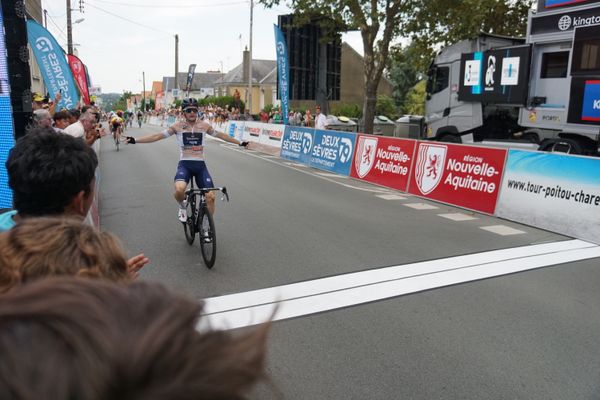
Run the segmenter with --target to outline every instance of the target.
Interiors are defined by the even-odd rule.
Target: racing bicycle
[[[225,200],[229,201],[229,196],[226,187],[194,188],[194,179],[191,179],[190,189],[186,190],[187,212],[187,222],[182,222],[186,239],[189,245],[192,245],[197,233],[199,237],[199,241],[202,257],[207,268],[211,269],[215,262],[217,245],[214,220],[208,209],[206,197],[206,194],[212,191],[220,191],[223,195],[221,200]]]

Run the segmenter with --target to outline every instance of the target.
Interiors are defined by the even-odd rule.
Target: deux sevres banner
[[[288,124],[289,102],[289,66],[287,48],[285,38],[282,32],[278,26],[274,25],[276,48],[278,72],[279,94],[281,98],[283,123],[286,125]]]
[[[89,88],[85,65],[81,61],[79,58],[73,55],[69,54],[67,56],[70,67],[83,99],[84,103],[89,106],[90,102],[89,91],[88,88]]]
[[[66,108],[69,109],[76,107],[79,101],[78,91],[70,69],[63,51],[53,36],[42,26],[32,20],[28,20],[27,24],[28,40],[41,71],[44,82],[49,92],[51,98],[55,97],[57,93],[61,92],[62,97],[56,108],[58,109]]]

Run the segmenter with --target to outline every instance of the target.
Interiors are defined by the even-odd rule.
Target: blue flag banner
[[[279,91],[282,107],[282,115],[284,124],[288,125],[289,103],[289,65],[287,49],[285,38],[282,32],[277,25],[274,25],[276,48],[277,58]]]
[[[60,90],[62,97],[56,108],[58,110],[65,108],[70,109],[76,107],[79,102],[79,97],[77,87],[63,50],[59,45],[55,38],[42,26],[32,20],[28,20],[27,24],[28,40],[41,71],[43,79],[51,98],[54,98]]]

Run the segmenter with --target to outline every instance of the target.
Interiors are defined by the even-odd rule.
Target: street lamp
[[[76,20],[71,24],[75,24],[83,22],[85,19],[86,18],[81,18]]]

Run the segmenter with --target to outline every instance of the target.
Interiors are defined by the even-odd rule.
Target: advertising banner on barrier
[[[502,191],[497,208],[496,215],[507,219],[564,234],[600,244],[600,158],[581,157],[551,153],[531,152],[516,150],[509,150],[502,187]]]
[[[281,148],[283,135],[285,130],[285,125],[279,124],[270,124],[258,123],[261,125],[262,129],[260,140],[260,143],[266,145]]]
[[[256,122],[245,122],[243,129],[244,134],[243,135],[244,140],[246,140],[258,143],[260,141],[262,130],[261,124]]]
[[[409,192],[415,195],[486,213],[493,214],[497,203],[507,151],[503,149],[496,149],[462,145],[444,144],[436,142],[419,142],[416,153],[410,179]]]
[[[315,130],[314,141],[310,155],[310,166],[316,168],[325,170],[348,176],[352,162],[353,153],[356,137],[354,133],[343,132],[323,130]]]
[[[227,125],[225,133],[231,137],[233,137],[240,141],[244,140],[257,141],[246,137],[244,130],[244,121],[230,121]]]
[[[281,153],[281,157],[290,160],[309,165],[310,160],[310,156],[314,142],[314,134],[315,130],[312,128],[308,128],[292,126],[286,126],[282,142]]]
[[[358,135],[356,142],[356,149],[350,175],[355,178],[403,191],[407,192],[413,158],[417,142],[414,140],[368,135]]]

